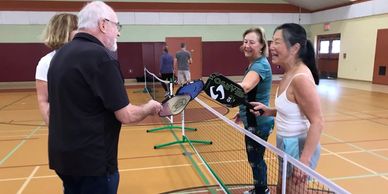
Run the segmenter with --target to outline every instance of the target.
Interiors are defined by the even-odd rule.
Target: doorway
[[[192,63],[190,66],[191,79],[194,80],[203,78],[202,77],[202,38],[200,37],[166,37],[165,41],[167,46],[168,46],[170,54],[175,58],[175,53],[181,49],[180,46],[181,43],[186,43],[186,49],[191,52],[192,59]]]
[[[377,32],[376,50],[375,57],[374,66],[373,79],[372,83],[377,84],[383,84],[388,85],[388,74],[387,70],[388,64],[388,57],[387,53],[388,47],[388,29],[379,29]]]
[[[340,50],[340,34],[330,34],[328,35],[318,35],[317,40],[317,61],[321,77],[322,78],[337,78],[338,72],[338,62]]]

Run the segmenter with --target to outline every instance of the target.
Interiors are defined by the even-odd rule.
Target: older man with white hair
[[[134,123],[142,120],[149,115],[158,113],[162,107],[160,103],[152,100],[141,106],[133,105],[129,102],[118,62],[109,52],[117,50],[117,39],[120,35],[121,26],[115,13],[111,7],[100,1],[93,1],[85,6],[78,15],[78,31],[73,40],[58,50],[52,60],[48,74],[48,87],[50,107],[49,142],[49,167],[54,170],[62,180],[65,194],[113,194],[117,193],[119,178],[117,159],[119,135],[122,123]]]

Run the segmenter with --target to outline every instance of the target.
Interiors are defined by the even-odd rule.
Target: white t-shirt
[[[36,70],[35,79],[38,80],[46,81],[47,83],[47,75],[50,63],[55,53],[55,50],[47,54],[43,57],[40,60],[36,68]]]

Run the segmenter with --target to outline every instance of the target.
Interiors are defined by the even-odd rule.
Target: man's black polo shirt
[[[78,33],[72,41],[57,51],[51,62],[48,74],[48,87],[50,107],[49,128],[49,164],[50,168],[55,170],[59,173],[66,175],[75,175],[90,176],[112,174],[117,168],[117,154],[119,135],[121,124],[115,117],[114,112],[126,106],[129,102],[124,85],[123,78],[120,71],[118,61],[113,58],[99,40],[87,33]]]

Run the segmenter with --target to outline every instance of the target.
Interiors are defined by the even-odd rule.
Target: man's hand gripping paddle
[[[204,87],[204,90],[208,96],[209,96],[213,99],[229,107],[235,107],[241,104],[243,104],[248,107],[248,108],[253,110],[253,106],[246,100],[244,91],[242,87],[238,84],[234,82],[226,77],[220,74],[211,74]],[[260,114],[261,115],[265,112],[261,109],[258,110]]]
[[[159,112],[159,116],[163,117],[168,116],[175,115],[180,113],[184,110],[188,103],[192,100],[203,90],[204,84],[202,80],[194,80],[183,85],[178,89],[175,96],[166,98],[162,103],[163,109]]]
[[[178,96],[169,97],[164,100],[163,99],[162,106],[163,107],[159,113],[160,118],[161,117],[164,117],[174,115],[176,115],[182,112],[185,108],[189,102],[191,98],[189,95],[176,95]]]

